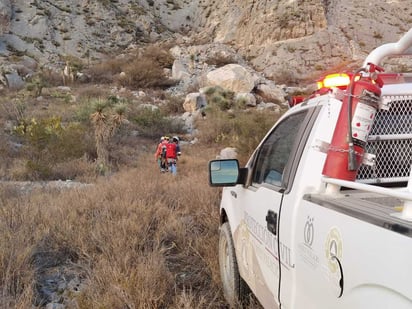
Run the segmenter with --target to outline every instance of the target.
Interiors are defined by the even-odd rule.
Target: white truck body
[[[412,308],[412,288],[408,280],[412,277],[412,216],[409,212],[412,201],[412,184],[392,171],[392,181],[387,177],[383,182],[385,187],[363,181],[349,181],[324,177],[322,173],[327,154],[325,150],[331,142],[342,103],[340,96],[334,90],[324,95],[314,97],[292,108],[284,114],[264,138],[243,169],[236,168],[236,178],[230,178],[235,170],[228,166],[226,176],[224,167],[226,163],[230,166],[235,160],[215,160],[210,163],[210,185],[223,186],[221,205],[221,227],[230,232],[231,239],[222,235],[219,256],[221,265],[222,279],[227,300],[235,307],[243,292],[237,287],[245,282],[264,308],[320,309],[351,308]],[[394,153],[394,157],[406,155],[406,159],[397,161],[380,153],[375,153],[376,159],[381,165],[390,164],[393,171],[406,164],[409,174],[411,165],[408,145],[412,145],[412,83],[404,79],[400,83],[383,86],[381,100],[387,103],[397,100],[408,106],[409,115],[400,115],[404,128],[402,132],[388,134],[385,138],[396,143],[385,150]],[[396,49],[395,55],[408,54],[409,44],[402,43],[402,50]],[[379,54],[372,57],[381,59],[389,55],[384,48],[379,48]],[[412,42],[412,29],[402,38],[403,42]],[[234,249],[234,263],[229,253],[231,241]],[[371,145],[380,137],[369,136]],[[232,180],[215,180],[222,176]],[[388,162],[380,160],[383,155]],[[239,273],[240,283],[236,278]]]

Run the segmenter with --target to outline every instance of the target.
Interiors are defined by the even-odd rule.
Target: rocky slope
[[[60,67],[66,57],[75,57],[89,62],[128,48],[151,42],[168,39],[182,46],[194,46],[206,43],[223,44],[231,48],[250,63],[259,72],[280,83],[291,83],[306,79],[312,79],[321,73],[332,68],[360,64],[369,51],[381,44],[395,41],[412,26],[412,8],[406,1],[388,0],[365,1],[311,0],[230,0],[158,0],[115,0],[58,0],[54,1],[0,0],[0,63],[3,74],[16,69],[9,64],[21,62],[21,56],[25,55],[32,59],[29,71],[43,65]]]

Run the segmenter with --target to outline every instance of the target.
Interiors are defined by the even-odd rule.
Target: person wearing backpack
[[[166,172],[168,167],[166,159],[166,145],[167,145],[169,141],[169,137],[165,136],[163,136],[160,141],[157,147],[155,154],[155,159],[158,164],[159,167],[161,172]]]
[[[178,156],[180,156],[181,155],[179,143],[179,138],[175,135],[169,142],[166,146],[166,157],[168,165],[169,171],[174,175],[178,174],[177,173],[177,162]]]

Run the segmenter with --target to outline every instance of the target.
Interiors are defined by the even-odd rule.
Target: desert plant
[[[12,99],[6,96],[1,99],[0,104],[0,105],[2,109],[2,115],[4,115],[7,119],[15,121],[16,123],[20,123],[25,117],[25,112],[27,108],[27,104],[22,100],[18,98],[16,98]]]
[[[219,145],[222,147],[234,147],[238,149],[239,159],[246,160],[251,154],[261,139],[265,135],[267,131],[275,122],[279,118],[279,114],[268,110],[264,111],[249,110],[247,111],[227,112],[223,111],[217,106],[214,107],[209,105],[206,109],[206,119],[197,119],[196,124],[199,131],[198,136],[202,143]]]
[[[164,75],[163,69],[155,59],[136,58],[131,63],[123,65],[122,71],[125,72],[125,76],[122,80],[122,85],[136,88],[140,88],[157,87],[162,86],[167,80]]]
[[[34,117],[29,121],[22,121],[15,129],[16,134],[22,137],[25,141],[28,147],[27,152],[29,155],[29,159],[27,160],[26,167],[29,178],[37,180],[38,179],[46,179],[50,178],[53,161],[51,157],[52,155],[49,151],[51,145],[59,139],[62,131],[61,119],[57,117],[52,117],[52,118],[36,120]]]
[[[60,117],[51,117],[38,120],[34,118],[27,120],[21,121],[14,131],[24,142],[26,155],[25,172],[18,176],[32,180],[39,180],[56,179],[56,175],[63,176],[61,173],[56,173],[53,169],[59,162],[66,162],[72,159],[80,158],[86,153],[91,151],[88,147],[85,128],[78,124],[73,123],[63,127]]]
[[[93,82],[104,83],[109,83],[113,82],[114,78],[115,75],[120,73],[122,70],[121,66],[122,66],[124,60],[118,59],[109,59],[109,60],[101,62],[92,66],[87,70],[87,74],[91,77],[91,81]]]
[[[165,94],[165,104],[163,104],[160,108],[161,112],[167,115],[170,114],[180,114],[184,112],[183,106],[184,98],[180,96],[173,96],[169,94]]]
[[[93,102],[94,112],[89,116],[94,126],[95,139],[97,155],[96,166],[98,173],[103,175],[110,171],[109,152],[109,148],[110,140],[113,136],[116,130],[122,123],[124,119],[126,110],[126,105],[122,103],[111,107],[112,101],[108,100],[97,99]]]
[[[167,132],[177,134],[183,133],[183,124],[181,121],[168,117],[169,115],[165,114],[159,109],[153,109],[149,107],[145,107],[139,109],[132,119],[139,129],[141,135],[145,137],[153,138],[157,138],[163,135]]]
[[[41,96],[43,88],[47,87],[48,85],[47,81],[46,80],[43,76],[42,74],[37,74],[29,79],[26,85],[26,88],[27,90],[32,92],[34,97],[38,97]]]
[[[235,106],[234,92],[223,88],[218,86],[214,87],[211,87],[207,88],[205,94],[209,103],[211,107],[217,106],[221,111],[226,111],[230,109]]]

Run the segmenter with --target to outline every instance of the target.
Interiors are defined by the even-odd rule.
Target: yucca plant
[[[110,171],[109,150],[110,141],[115,133],[117,128],[119,128],[125,118],[126,107],[126,103],[119,103],[112,107],[109,100],[97,99],[92,102],[95,112],[90,115],[90,117],[95,129],[95,137],[97,157],[96,162],[96,168],[98,173],[103,175]]]

